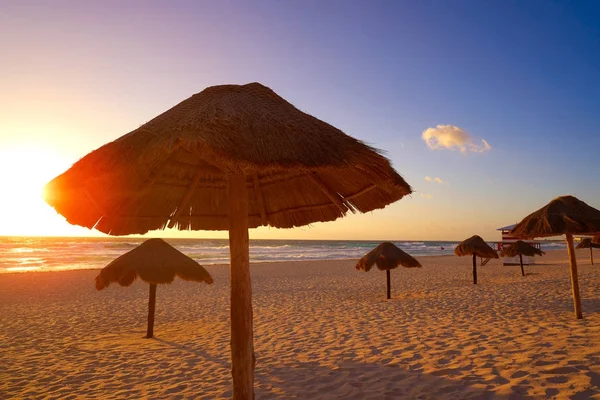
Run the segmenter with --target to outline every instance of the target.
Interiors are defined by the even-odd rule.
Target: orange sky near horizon
[[[4,139],[0,148],[0,171],[3,171],[0,180],[0,185],[5,189],[0,197],[0,236],[105,236],[102,232],[71,225],[43,200],[43,188],[46,183],[70,167],[72,163],[82,156],[74,155],[74,149],[62,148],[41,140],[20,143],[13,138],[10,143]],[[250,230],[251,239],[359,239],[370,240],[429,239],[432,231],[439,231],[439,240],[453,235],[452,228],[429,221],[421,222],[412,217],[422,204],[418,196],[406,196],[399,202],[384,209],[365,214],[350,215],[334,222],[313,224],[308,226],[285,230],[267,227]],[[146,236],[174,237],[227,238],[227,232],[203,231],[196,232],[171,230],[149,232]],[[403,215],[401,226],[411,227],[411,234],[398,235],[398,214]]]

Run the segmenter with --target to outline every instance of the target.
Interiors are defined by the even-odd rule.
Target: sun
[[[69,167],[70,162],[54,150],[33,145],[21,146],[0,147],[0,185],[2,189],[0,197],[0,236],[43,236],[80,235],[81,231],[71,226],[48,205],[43,200],[43,189],[46,183]]]

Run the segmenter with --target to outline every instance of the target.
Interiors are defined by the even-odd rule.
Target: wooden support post
[[[522,274],[522,276],[525,276],[523,265],[523,263],[522,254],[519,254],[520,262],[520,266]]]
[[[593,258],[593,248],[591,244],[590,245],[590,257],[591,265],[594,265]]]
[[[156,299],[156,294],[157,284],[150,284],[149,295],[148,319],[147,332],[146,338],[153,338],[153,329],[155,313]]]
[[[476,284],[477,284],[477,276],[476,259],[476,255],[474,252],[473,257],[473,283]]]
[[[582,319],[581,301],[580,297],[578,279],[577,264],[572,234],[566,233],[566,239],[570,263],[570,268],[572,288],[572,292],[574,304],[574,308],[575,314],[577,319]]]
[[[391,299],[391,275],[390,270],[386,270],[387,290],[387,299]]]
[[[253,320],[251,280],[249,264],[248,208],[248,195],[244,173],[228,177],[229,236],[230,246],[230,268],[231,302],[230,306],[231,326],[231,344],[232,360],[233,400],[250,400],[254,399],[253,383],[254,377]]]

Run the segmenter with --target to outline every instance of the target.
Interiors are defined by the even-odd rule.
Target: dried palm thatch
[[[574,248],[578,249],[589,248],[590,250],[590,262],[593,266],[594,263],[593,258],[593,248],[600,248],[600,243],[594,243],[594,240],[598,238],[586,238],[582,239],[580,243]]]
[[[584,238],[577,244],[576,249],[593,248],[600,248],[600,243],[595,243],[592,238]]]
[[[153,338],[153,333],[155,308],[156,300],[156,285],[173,282],[175,275],[187,281],[204,282],[212,284],[213,280],[209,273],[199,264],[170,245],[162,239],[149,239],[134,249],[122,255],[103,268],[95,279],[96,290],[101,290],[115,282],[123,286],[130,286],[138,277],[150,284],[147,334],[145,338]]]
[[[500,256],[505,257],[514,257],[518,255],[523,255],[531,257],[537,255],[541,256],[545,254],[544,252],[537,248],[523,241],[519,240],[516,242],[503,249],[500,253]]]
[[[555,236],[565,234],[570,262],[571,281],[576,318],[581,319],[582,315],[577,272],[577,265],[573,241],[573,235],[593,235],[600,234],[600,211],[573,196],[562,196],[554,199],[545,206],[527,216],[510,231],[511,235],[523,238],[529,238]]]
[[[345,134],[338,129],[297,109],[270,89],[258,83],[245,85],[227,85],[210,87],[191,97],[128,134],[88,154],[45,186],[45,200],[71,223],[99,230],[112,235],[142,234],[152,230],[173,227],[184,230],[229,230],[231,262],[231,311],[233,399],[253,398],[254,361],[252,331],[252,312],[248,241],[248,229],[262,225],[283,228],[289,228],[322,221],[332,221],[350,212],[366,212],[381,208],[411,193],[411,188],[380,152]]]
[[[528,239],[538,237],[544,237],[557,236],[565,234],[586,235],[592,235],[600,233],[600,211],[573,196],[562,196],[556,198],[545,206],[527,216],[512,229],[510,234],[521,238]]]
[[[281,228],[288,228],[324,221],[332,221],[350,212],[365,212],[384,207],[410,193],[412,189],[379,152],[328,124],[299,110],[268,88],[257,83],[246,85],[227,85],[210,87],[186,100],[126,135],[91,152],[45,186],[46,200],[71,223],[99,230],[112,235],[141,234],[168,226],[184,230],[225,230],[229,228],[227,187],[229,174],[243,172],[248,190],[248,228],[264,225]]]
[[[473,259],[473,283],[477,285],[477,271],[476,258],[477,256],[490,259],[492,258],[496,259],[499,258],[497,252],[493,249],[478,235],[475,235],[458,244],[454,251],[455,255],[460,256],[472,255]]]
[[[400,265],[407,268],[422,267],[418,260],[417,260],[390,242],[384,242],[368,253],[359,260],[356,266],[356,270],[362,270],[366,272],[370,271],[375,264],[379,270],[389,270],[397,268]]]
[[[545,253],[539,249],[525,242],[518,240],[518,241],[505,248],[501,251],[500,256],[505,257],[514,257],[519,254],[520,265],[522,276],[525,276],[523,265],[523,260],[522,256],[525,255],[531,257],[537,255],[541,256]]]
[[[496,251],[492,248],[478,235],[475,235],[471,237],[458,244],[454,251],[455,255],[460,256],[475,255],[484,258],[491,258],[498,259],[499,257]]]
[[[384,242],[368,253],[359,260],[356,266],[356,270],[362,270],[366,272],[370,271],[373,265],[377,265],[377,268],[381,270],[386,270],[387,290],[387,299],[391,299],[391,283],[390,270],[396,268],[400,265],[407,268],[422,267],[420,263],[414,258],[400,249],[390,242]]]
[[[172,283],[176,275],[185,281],[205,282],[212,285],[213,280],[209,273],[198,263],[161,239],[155,238],[146,241],[130,251],[118,257],[101,270],[95,281],[96,290],[101,290],[115,282],[122,286],[130,286],[138,277],[149,284],[161,284]]]

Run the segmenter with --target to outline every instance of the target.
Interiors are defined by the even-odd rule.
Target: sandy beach
[[[584,320],[574,319],[567,254],[557,249],[538,259],[538,265],[525,267],[526,277],[522,277],[518,266],[504,267],[498,259],[479,269],[479,285],[472,285],[470,257],[445,256],[420,258],[424,268],[392,270],[392,300],[385,301],[385,272],[376,270],[366,273],[354,270],[355,260],[252,264],[256,365],[255,391],[257,399],[387,399],[410,398],[434,399],[495,398],[600,398],[600,266],[589,266],[589,251],[577,251]],[[92,283],[98,271],[0,274],[0,398],[103,398],[187,398],[218,399],[231,397],[229,330],[229,290],[227,266],[207,266],[216,282],[211,286],[180,281],[158,287],[154,339],[143,339],[146,327],[148,285],[139,281],[127,289],[114,285],[99,293]]]

